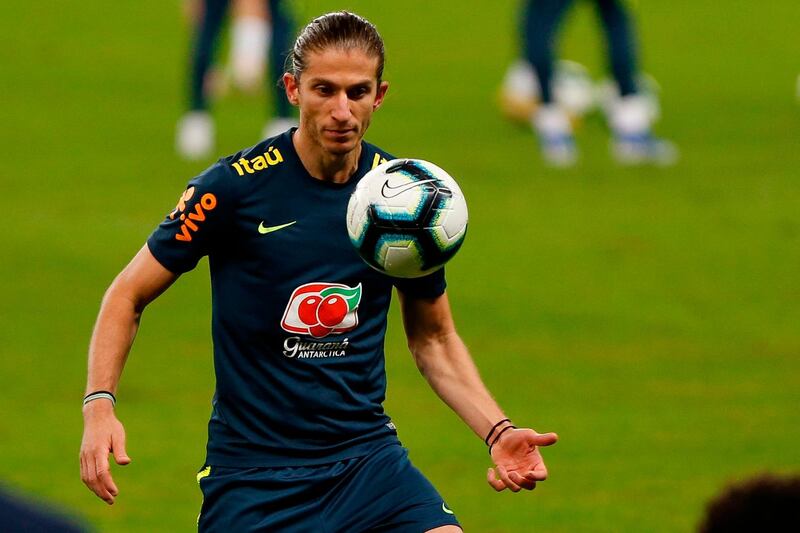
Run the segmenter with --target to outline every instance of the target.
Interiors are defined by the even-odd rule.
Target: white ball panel
[[[385,270],[397,276],[404,277],[413,276],[421,271],[422,266],[420,258],[420,251],[415,241],[409,241],[404,244],[394,244],[388,245],[382,248],[382,264]]]
[[[349,235],[352,241],[360,243],[368,227],[369,205],[369,201],[363,191],[356,191],[351,197],[348,204],[347,219],[347,226]]]

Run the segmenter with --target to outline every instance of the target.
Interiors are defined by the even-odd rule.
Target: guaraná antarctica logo
[[[320,339],[334,333],[342,333],[354,329],[358,324],[357,310],[361,299],[361,284],[354,287],[336,283],[315,282],[302,285],[293,291],[288,303],[280,326],[289,333],[308,335]],[[284,341],[284,354],[288,357],[328,357],[343,356],[348,343],[347,339],[335,342],[305,341],[299,337],[290,337]]]

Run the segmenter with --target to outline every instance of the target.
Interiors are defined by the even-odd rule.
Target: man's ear
[[[388,91],[389,85],[387,81],[382,81],[377,89],[377,93],[375,101],[373,104],[373,111],[379,108],[383,101],[387,91]]]
[[[285,88],[287,98],[290,103],[295,106],[299,106],[299,80],[292,74],[287,72],[283,74],[283,81]]]

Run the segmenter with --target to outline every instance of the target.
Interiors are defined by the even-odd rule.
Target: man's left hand
[[[522,489],[531,490],[535,488],[537,482],[547,479],[547,469],[539,451],[539,446],[548,446],[557,442],[558,438],[557,434],[551,433],[540,434],[531,429],[521,428],[505,431],[491,449],[491,456],[496,466],[495,468],[489,468],[487,475],[487,481],[498,492],[507,488],[514,492],[518,492]]]

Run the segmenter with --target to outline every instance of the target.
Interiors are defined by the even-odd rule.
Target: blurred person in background
[[[280,0],[234,0],[232,12],[229,76],[234,86],[245,92],[255,92],[263,81],[265,72],[269,70],[266,85],[271,95],[272,105],[269,109],[269,117],[261,134],[263,139],[284,131],[296,123],[282,89],[278,83],[283,73],[285,60],[292,35],[292,23],[286,11],[285,3]],[[220,80],[216,79],[211,67],[224,20],[229,10],[231,0],[194,0],[188,7],[196,28],[191,55],[189,111],[177,122],[176,145],[178,153],[186,159],[200,159],[210,156],[215,146],[215,129],[209,102],[214,86],[219,84]]]
[[[526,0],[523,7],[520,27],[523,58],[512,65],[507,72],[501,91],[504,106],[522,108],[528,121],[539,138],[542,155],[546,162],[554,166],[571,166],[576,162],[578,153],[575,142],[570,113],[555,95],[554,70],[554,42],[565,13],[574,4],[574,0]],[[653,136],[652,126],[656,117],[650,99],[643,95],[637,79],[637,57],[632,23],[622,0],[593,0],[606,36],[611,71],[616,82],[614,98],[605,103],[606,119],[612,132],[612,153],[621,164],[657,163],[668,164],[675,160],[677,153],[672,143]],[[587,87],[589,101],[593,98],[591,84]],[[527,104],[538,96],[539,103]]]
[[[747,533],[754,532],[777,533],[794,533],[800,530],[800,474],[781,476],[766,473],[753,476],[743,481],[728,484],[723,490],[708,502],[704,518],[698,529],[699,533]]]

